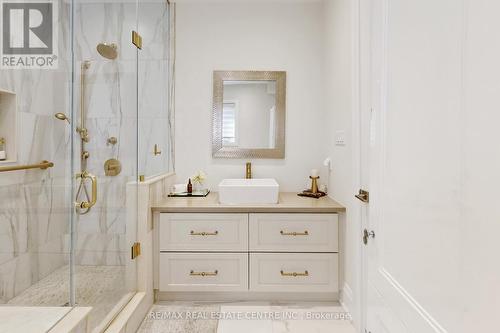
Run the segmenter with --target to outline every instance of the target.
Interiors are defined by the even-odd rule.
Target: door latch
[[[370,232],[366,229],[364,229],[363,236],[363,241],[364,245],[367,245],[369,238],[375,238],[375,233],[374,231],[370,231]]]

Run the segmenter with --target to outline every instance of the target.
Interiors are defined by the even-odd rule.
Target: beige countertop
[[[295,192],[291,193],[283,192],[279,194],[279,200],[277,204],[228,205],[219,203],[217,192],[212,192],[206,197],[202,198],[198,197],[194,198],[190,198],[170,197],[152,205],[153,212],[188,213],[208,212],[217,213],[336,213],[345,212],[347,209],[337,202],[328,197],[323,197],[319,199],[303,197],[299,197]]]

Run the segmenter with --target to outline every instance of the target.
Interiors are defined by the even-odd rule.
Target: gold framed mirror
[[[282,71],[214,71],[213,78],[213,114],[212,157],[217,158],[246,158],[283,159],[285,155],[286,90],[286,72]]]

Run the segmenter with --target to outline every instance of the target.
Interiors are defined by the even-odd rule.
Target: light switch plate
[[[338,146],[344,146],[346,145],[345,132],[344,130],[337,130],[335,134],[335,145]]]

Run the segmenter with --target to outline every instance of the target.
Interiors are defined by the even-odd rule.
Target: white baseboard
[[[351,316],[355,317],[354,316],[352,312],[355,308],[354,303],[353,293],[351,288],[350,287],[347,283],[344,283],[344,284],[341,291],[340,292],[340,297],[339,301],[346,311],[347,312],[351,313]]]
[[[350,286],[345,282],[340,293],[340,297],[339,302],[346,312],[350,314],[352,319],[352,323],[355,328],[357,332],[362,332],[361,326],[362,328],[361,317],[359,311],[359,306],[355,300],[354,294]]]

